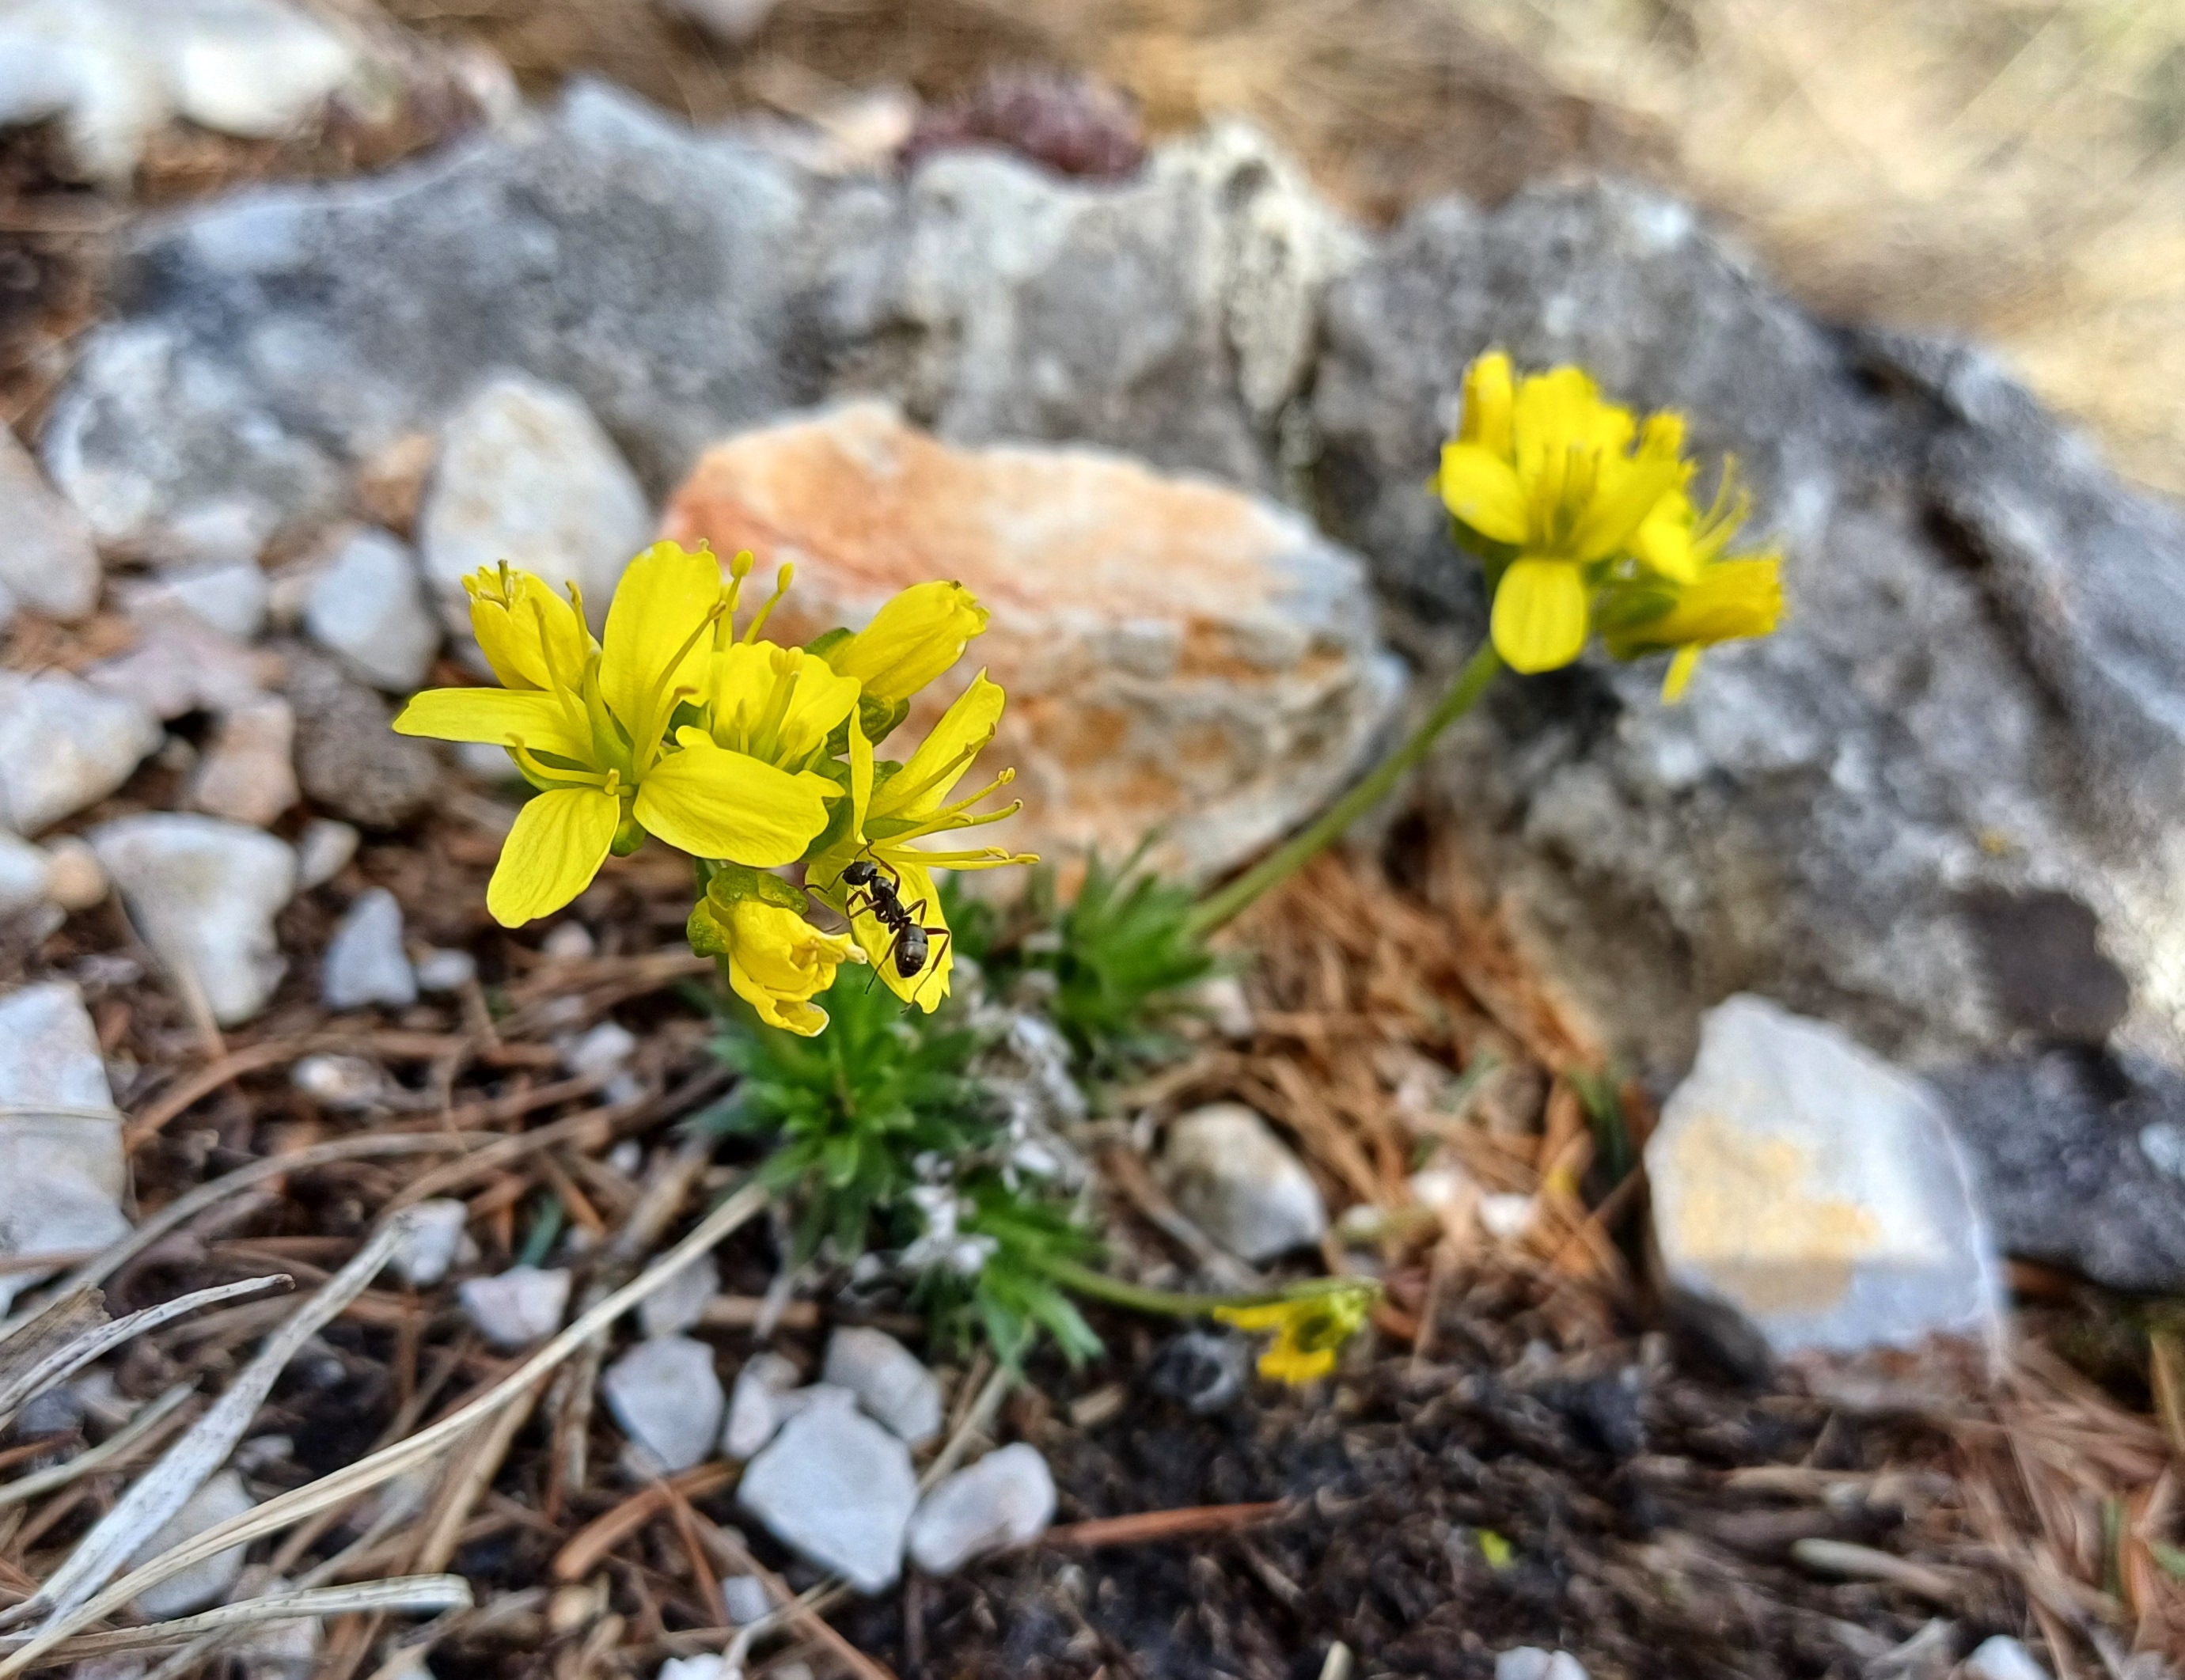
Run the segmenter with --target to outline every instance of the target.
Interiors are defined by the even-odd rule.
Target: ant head
[[[875,863],[867,860],[859,859],[852,862],[842,868],[840,879],[854,887],[869,887],[878,875]]]

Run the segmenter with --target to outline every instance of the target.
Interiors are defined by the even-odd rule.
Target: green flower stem
[[[1212,1295],[1161,1290],[1126,1282],[1095,1269],[1061,1258],[1042,1258],[1037,1264],[1053,1281],[1075,1292],[1140,1312],[1172,1317],[1192,1318],[1210,1316],[1216,1309],[1238,1309],[1276,1303],[1303,1294],[1323,1292],[1325,1286],[1318,1281],[1305,1287],[1227,1295]]]
[[[1221,927],[1271,889],[1288,879],[1388,795],[1406,774],[1424,760],[1439,734],[1468,711],[1502,666],[1491,641],[1484,643],[1463,667],[1440,701],[1411,735],[1304,830],[1226,885],[1202,899],[1190,913],[1185,925],[1191,934],[1203,937]]]

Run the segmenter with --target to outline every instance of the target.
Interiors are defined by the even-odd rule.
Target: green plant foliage
[[[1110,869],[1094,855],[1074,901],[1053,918],[1051,940],[1025,941],[1025,963],[1053,973],[1056,989],[1048,1009],[1087,1072],[1097,1077],[1114,1077],[1176,1053],[1177,1041],[1165,1026],[1186,1010],[1182,993],[1217,971],[1218,961],[1186,925],[1194,901],[1191,890],[1139,867],[1143,848],[1118,868]]]
[[[991,1243],[991,1251],[976,1275],[967,1278],[944,1267],[930,1268],[919,1279],[914,1298],[939,1330],[966,1351],[981,1335],[1003,1364],[1020,1367],[1042,1331],[1051,1336],[1072,1365],[1104,1351],[1099,1338],[1050,1274],[1053,1260],[1088,1262],[1098,1255],[1098,1244],[1061,1204],[1040,1199],[990,1169],[972,1174],[960,1186],[959,1234]]]
[[[725,1020],[716,1052],[744,1076],[727,1101],[700,1119],[706,1129],[753,1137],[773,1143],[759,1176],[796,1208],[796,1263],[802,1264],[830,1236],[838,1259],[847,1261],[864,1251],[874,1216],[888,1213],[917,1181],[913,1162],[928,1153],[953,1158],[986,1146],[996,1132],[990,1102],[965,1069],[978,1047],[977,1035],[906,1013],[891,992],[869,986],[866,970],[845,968],[821,999],[832,1019],[827,1030],[810,1039],[760,1024],[743,1009]]]

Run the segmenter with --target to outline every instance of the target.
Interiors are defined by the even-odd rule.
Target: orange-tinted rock
[[[899,588],[936,577],[960,580],[992,611],[991,623],[957,669],[929,689],[906,730],[920,729],[982,665],[1009,696],[992,764],[1014,763],[1025,812],[998,835],[1020,847],[1064,857],[1094,845],[1112,859],[1159,828],[1158,862],[1200,879],[1238,863],[1310,815],[1347,781],[1394,705],[1400,669],[1377,645],[1362,563],[1286,509],[1203,480],[1170,477],[1104,449],[1044,447],[955,448],[907,426],[885,405],[861,402],[729,438],[708,450],[668,508],[662,535],[757,555],[758,580],[794,561],[796,584],[768,633],[801,642],[838,623],[859,626]]]

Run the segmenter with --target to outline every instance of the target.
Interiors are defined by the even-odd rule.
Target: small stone
[[[130,1229],[117,1204],[126,1182],[121,1136],[96,1030],[74,984],[46,981],[0,996],[0,1108],[8,1112],[0,1117],[0,1253],[22,1255],[104,1247]],[[16,1292],[37,1281],[42,1273],[17,1272],[0,1276],[0,1311]],[[91,1113],[38,1113],[44,1106]]]
[[[901,1439],[847,1404],[809,1404],[790,1420],[748,1465],[737,1492],[740,1501],[779,1539],[813,1563],[841,1575],[858,1591],[869,1594],[883,1591],[899,1577],[905,1532],[918,1499],[908,1448]]]
[[[530,1265],[518,1265],[498,1275],[469,1279],[458,1287],[458,1298],[475,1326],[490,1342],[507,1352],[521,1348],[554,1333],[561,1327],[570,1289],[571,1275],[566,1270],[544,1270]]]
[[[919,1567],[931,1576],[950,1575],[975,1556],[1029,1543],[1046,1530],[1056,1510],[1056,1486],[1042,1454],[1026,1443],[1004,1446],[944,1479],[923,1498],[907,1532],[909,1554]]]
[[[718,1289],[718,1275],[716,1259],[710,1254],[702,1256],[679,1270],[674,1276],[645,1298],[639,1309],[640,1325],[647,1337],[674,1337],[698,1324],[706,1303]]]
[[[168,1522],[154,1532],[130,1559],[131,1567],[138,1566],[253,1508],[254,1502],[236,1471],[225,1470],[207,1480]],[[138,1610],[149,1620],[163,1620],[193,1613],[221,1599],[242,1573],[248,1545],[236,1545],[144,1591],[136,1601]]]
[[[573,1041],[563,1052],[563,1062],[572,1074],[607,1080],[623,1069],[633,1057],[639,1043],[633,1032],[610,1019],[599,1024]]]
[[[440,624],[425,599],[415,559],[408,547],[388,532],[368,527],[355,533],[338,549],[315,577],[305,606],[305,624],[312,639],[334,654],[351,676],[382,689],[405,695],[422,684],[441,643]]]
[[[223,715],[192,777],[187,801],[196,811],[261,828],[268,827],[299,799],[300,792],[293,765],[294,717],[286,700],[267,695]]]
[[[262,655],[210,628],[192,615],[177,612],[150,623],[140,623],[138,640],[128,651],[90,667],[86,679],[104,692],[121,696],[148,709],[158,718],[170,721],[194,711],[223,712],[250,703],[280,677],[278,656]]]
[[[306,824],[296,840],[299,892],[310,890],[333,879],[355,857],[361,839],[356,828],[348,823],[326,818],[315,818]]]
[[[321,996],[328,1009],[343,1010],[371,1007],[405,1007],[417,1001],[418,985],[403,946],[403,918],[400,906],[388,889],[372,886],[360,894],[336,929],[326,950],[321,968]]]
[[[720,1448],[724,1455],[741,1461],[752,1458],[768,1443],[789,1413],[781,1402],[799,1383],[801,1375],[796,1366],[784,1356],[770,1351],[760,1351],[747,1359],[735,1378]]]
[[[1258,1113],[1239,1103],[1216,1103],[1189,1113],[1171,1123],[1156,1169],[1161,1183],[1180,1209],[1217,1242],[1248,1262],[1259,1263],[1316,1242],[1328,1228],[1325,1203],[1310,1173]]]
[[[1200,982],[1191,991],[1190,1002],[1204,1013],[1217,1035],[1233,1042],[1249,1041],[1256,1033],[1256,1017],[1241,979],[1233,974],[1220,973]]]
[[[164,622],[177,611],[188,613],[205,627],[234,640],[247,644],[264,628],[269,602],[269,581],[253,559],[170,572],[128,591],[123,600],[129,617],[145,624]]]
[[[386,1091],[386,1080],[378,1065],[362,1057],[328,1053],[308,1056],[297,1063],[290,1077],[293,1086],[327,1109],[337,1112],[354,1112],[366,1108],[381,1100]]]
[[[728,1671],[724,1657],[716,1653],[701,1653],[687,1658],[670,1658],[664,1660],[657,1673],[656,1680],[726,1680]],[[779,1674],[777,1666],[770,1672]]]
[[[430,994],[444,994],[462,991],[475,980],[478,963],[469,952],[458,949],[435,949],[427,952],[414,965],[419,991]]]
[[[672,1473],[698,1465],[712,1450],[721,1427],[725,1400],[709,1345],[677,1334],[642,1340],[607,1369],[601,1377],[601,1392],[611,1411],[636,1445],[645,1450],[663,1471]]]
[[[0,831],[0,917],[11,917],[48,901],[51,896],[52,861],[47,851],[12,834]]]
[[[407,1224],[397,1244],[391,1264],[407,1285],[416,1289],[437,1285],[444,1277],[456,1259],[467,1226],[469,1210],[463,1202],[449,1198],[434,1198],[413,1204],[407,1211]]]
[[[97,606],[103,574],[90,530],[80,513],[48,485],[35,461],[8,428],[0,427],[0,526],[8,535],[0,546],[0,583],[20,606],[65,622],[83,618]]]
[[[299,649],[290,655],[283,693],[296,712],[298,772],[305,794],[327,812],[369,829],[397,828],[423,810],[433,800],[441,773],[439,760],[425,741],[393,733],[389,707],[376,690],[348,678],[334,661]]]
[[[1588,1680],[1587,1672],[1574,1657],[1562,1650],[1551,1651],[1532,1647],[1521,1647],[1501,1652],[1495,1660],[1495,1680]]]
[[[165,966],[196,986],[219,1025],[237,1025],[255,1015],[269,1000],[285,968],[275,936],[272,919],[293,895],[294,855],[285,843],[257,829],[205,816],[179,813],[149,813],[109,821],[87,837],[108,874],[120,890],[148,944]]]
[[[2048,1671],[2019,1639],[1998,1634],[1985,1640],[1965,1659],[1962,1672],[1964,1680],[2050,1680]]]
[[[107,876],[91,846],[77,835],[64,835],[49,843],[45,848],[48,862],[48,896],[63,910],[72,913],[87,909],[104,901],[109,890]]]
[[[823,1381],[851,1391],[864,1410],[914,1448],[938,1436],[942,1424],[942,1398],[938,1381],[908,1349],[886,1332],[863,1326],[835,1329],[829,1341],[823,1372]]]
[[[992,751],[1019,770],[1009,845],[1048,855],[1097,848],[1120,857],[1157,829],[1153,865],[1188,880],[1215,875],[1276,840],[1339,792],[1391,717],[1401,687],[1401,667],[1379,647],[1364,564],[1289,509],[1204,478],[1165,476],[1137,459],[1082,445],[966,447],[917,432],[886,404],[859,400],[727,438],[703,455],[665,513],[661,534],[689,545],[706,538],[722,555],[752,549],[762,578],[793,558],[796,586],[769,625],[785,644],[867,620],[897,588],[932,578],[959,578],[991,611],[987,630],[934,696],[952,695],[981,666],[1010,695]]]
[[[589,929],[582,923],[566,920],[550,929],[542,940],[540,949],[542,956],[558,960],[580,960],[592,957],[596,952],[596,941]]]
[[[651,537],[651,517],[637,477],[580,399],[565,388],[521,376],[504,374],[484,385],[446,422],[439,460],[418,522],[423,572],[459,633],[469,634],[461,580],[512,555],[557,590],[569,581],[579,585],[597,629],[623,568]]]
[[[1963,1158],[1940,1102],[1929,1087],[1826,1024],[1802,1019],[1758,996],[1737,996],[1707,1013],[1693,1071],[1669,1097],[1646,1152],[1656,1238],[1666,1280],[1735,1356],[1751,1363],[1808,1349],[1841,1353],[1915,1346],[1939,1333],[1996,1347],[2003,1331],[1999,1270]]]
[[[0,671],[0,824],[28,837],[116,790],[164,739],[157,722],[138,701],[57,672],[32,678]]]
[[[725,1612],[730,1626],[746,1626],[763,1619],[772,1607],[772,1599],[763,1581],[754,1575],[733,1575],[722,1578],[719,1583]]]
[[[1476,1213],[1481,1226],[1500,1242],[1512,1243],[1520,1240],[1531,1229],[1539,1212],[1536,1197],[1517,1192],[1499,1192],[1481,1197]]]
[[[244,138],[272,140],[294,132],[338,90],[359,76],[364,66],[341,36],[299,8],[279,0],[186,0],[165,32],[168,86],[178,114],[205,128]]]

